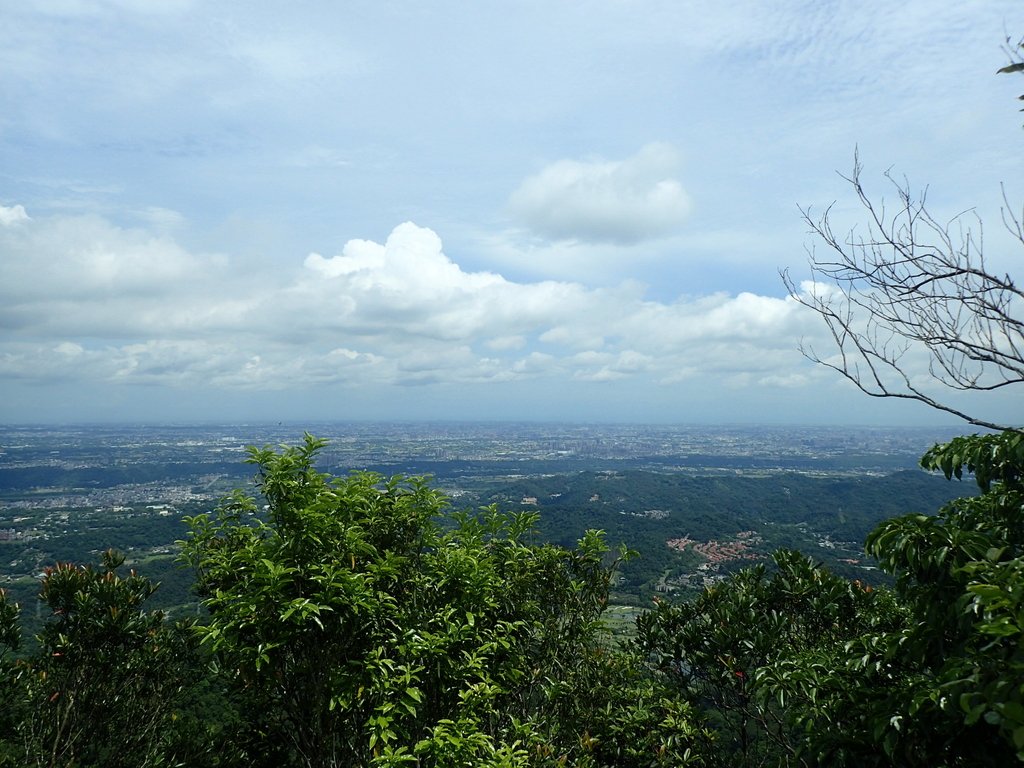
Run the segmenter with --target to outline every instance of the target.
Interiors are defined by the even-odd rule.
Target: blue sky
[[[659,422],[922,423],[949,421],[919,405],[872,400],[798,354],[799,341],[828,345],[820,322],[787,296],[777,270],[806,273],[806,248],[813,244],[797,207],[832,204],[840,229],[860,222],[854,198],[836,171],[849,172],[858,148],[871,193],[892,197],[882,174],[889,168],[927,194],[940,220],[974,207],[985,222],[986,253],[993,270],[1016,270],[1021,254],[999,225],[1002,182],[1011,201],[1024,199],[1019,77],[996,76],[1004,37],[1024,34],[1020,0],[737,2],[248,2],[129,0],[6,3],[0,43],[0,421],[432,419],[520,419]],[[1013,396],[989,395],[969,407],[1020,423],[1024,408]]]

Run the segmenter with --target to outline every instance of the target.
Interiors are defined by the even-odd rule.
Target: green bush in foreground
[[[610,572],[601,534],[589,531],[573,550],[530,543],[535,514],[503,515],[492,507],[479,514],[451,514],[451,528],[438,523],[447,501],[422,480],[361,473],[338,479],[315,471],[312,463],[323,442],[308,436],[299,448],[251,449],[249,460],[259,468],[258,487],[267,504],[264,518],[255,499],[236,493],[213,514],[192,518],[183,556],[195,569],[210,621],[197,629],[219,667],[266,717],[248,734],[258,752],[260,740],[289,743],[292,762],[306,766],[600,764],[617,729],[630,730],[616,693],[630,674],[604,645],[600,619],[606,604]],[[642,721],[672,722],[672,760],[704,735],[675,707],[662,707]],[[671,748],[663,744],[650,744],[651,765]]]

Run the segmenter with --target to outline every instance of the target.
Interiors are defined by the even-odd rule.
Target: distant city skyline
[[[873,199],[894,199],[885,171],[923,191],[940,222],[972,209],[984,222],[986,256],[993,272],[1016,270],[1020,255],[999,222],[1003,196],[1018,210],[1024,197],[1019,78],[994,74],[1006,61],[1002,40],[1024,36],[1024,8],[1018,0],[976,0],[960,3],[833,0],[544,3],[251,3],[185,0],[21,2],[5,10],[0,43],[0,423],[447,421],[619,423],[945,425],[956,421],[917,403],[873,399],[799,354],[800,341],[827,355],[831,342],[818,318],[788,297],[777,272],[788,267],[800,286],[812,241],[798,207],[832,208],[840,233],[864,219],[846,182],[856,149]],[[956,402],[972,412],[1024,423],[1024,402],[997,391]],[[904,361],[915,381],[927,381],[927,361],[911,354]]]

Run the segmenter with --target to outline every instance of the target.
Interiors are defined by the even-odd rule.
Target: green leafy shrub
[[[258,467],[257,489],[267,505],[238,492],[213,513],[192,518],[183,556],[194,567],[210,620],[197,630],[219,667],[262,717],[250,722],[246,738],[254,744],[288,743],[285,761],[304,766],[434,765],[438,766],[603,764],[595,747],[627,727],[628,717],[604,719],[604,733],[595,733],[595,702],[610,703],[607,686],[616,669],[604,647],[600,618],[606,604],[612,564],[601,534],[589,531],[573,549],[532,543],[536,514],[503,515],[494,508],[448,515],[446,526],[438,523],[448,501],[421,479],[357,473],[341,479],[318,472],[312,463],[324,443],[308,435],[300,447],[250,449],[249,461]],[[680,719],[686,711],[666,705]]]

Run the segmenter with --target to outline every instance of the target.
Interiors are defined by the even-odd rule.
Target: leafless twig
[[[813,284],[810,290],[800,290],[787,270],[781,274],[792,297],[824,318],[839,356],[825,358],[812,347],[800,345],[805,356],[840,373],[865,393],[877,397],[915,400],[981,427],[1002,430],[1020,427],[973,416],[930,393],[912,376],[906,355],[916,348],[928,352],[931,379],[954,391],[990,391],[1024,383],[1024,293],[1007,274],[1001,275],[987,268],[984,255],[981,219],[972,211],[963,212],[947,223],[938,222],[925,207],[925,194],[913,196],[908,184],[886,174],[896,190],[898,203],[893,212],[870,200],[861,183],[862,164],[856,155],[852,174],[847,177],[867,215],[867,228],[841,238],[832,230],[832,206],[816,217],[802,208],[803,217],[828,253],[823,257],[811,248],[809,256]],[[1024,215],[1015,215],[1007,202],[1002,221],[1015,240],[1024,246]]]

